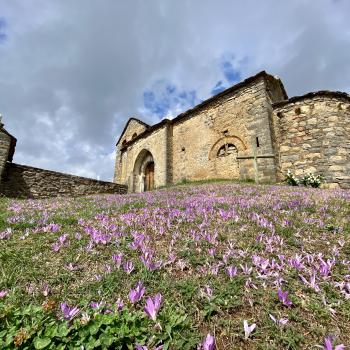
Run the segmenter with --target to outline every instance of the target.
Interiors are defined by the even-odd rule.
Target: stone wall
[[[114,182],[120,182],[124,179],[121,173],[126,170],[123,167],[123,163],[121,160],[121,158],[125,159],[126,153],[120,151],[123,149],[123,145],[127,142],[131,140],[139,135],[146,130],[146,124],[139,121],[137,119],[131,118],[128,122],[125,129],[122,134],[120,139],[118,142],[116,149],[116,159],[114,173]]]
[[[272,182],[276,180],[276,165],[272,126],[272,103],[288,98],[279,79],[262,72],[207,100],[171,120],[164,120],[156,125],[145,127],[144,132],[140,134],[134,139],[128,138],[137,126],[128,122],[117,144],[115,174],[114,181],[127,184],[130,192],[142,187],[135,186],[139,172],[139,157],[143,155],[148,159],[145,150],[149,151],[154,158],[155,168],[155,187],[187,180],[197,180],[214,178],[235,179],[252,179]],[[124,139],[128,141],[123,146]],[[226,154],[221,154],[224,148]]]
[[[278,154],[278,177],[281,181],[288,169],[299,176],[304,173],[311,172],[323,175],[328,186],[335,187],[350,188],[350,99],[345,93],[319,92],[292,99],[289,101],[275,104],[273,118]]]
[[[43,198],[59,196],[71,196],[73,197],[101,193],[127,193],[127,187],[115,183],[100,181],[82,177],[46,170],[36,168],[28,166],[20,165],[8,162],[5,167],[4,175],[0,187],[0,194],[10,197],[23,198]]]
[[[0,184],[1,182],[2,177],[5,167],[7,161],[11,143],[11,137],[5,132],[3,130],[1,126],[1,119],[0,122]]]
[[[253,157],[255,147],[256,149],[259,181],[275,181],[275,164],[273,146],[271,141],[270,122],[272,107],[266,91],[266,80],[263,76],[240,89],[225,95],[200,109],[189,118],[174,123],[173,128],[173,181],[178,182],[183,179],[192,180],[215,178],[238,179],[254,179],[256,175]],[[234,144],[238,151],[222,157],[218,157],[218,151],[226,144]],[[264,159],[258,156],[269,156]]]
[[[168,124],[165,123],[154,130],[144,138],[137,138],[127,149],[119,151],[117,147],[117,163],[116,167],[120,170],[116,170],[115,182],[119,182],[128,186],[130,192],[138,191],[138,187],[137,183],[138,179],[138,169],[135,169],[136,160],[142,162],[142,159],[137,158],[143,155],[146,151],[150,152],[153,157],[154,163],[154,186],[158,187],[166,185],[168,180],[168,146],[169,148],[168,139]]]

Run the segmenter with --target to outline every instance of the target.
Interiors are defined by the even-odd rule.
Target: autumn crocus
[[[332,338],[330,337],[326,337],[324,340],[324,350],[341,350],[345,349],[345,346],[343,344],[337,345],[334,347],[333,348]]]
[[[245,336],[245,340],[247,340],[252,332],[253,332],[256,327],[256,325],[254,322],[253,324],[249,326],[247,320],[244,320],[243,323]]]
[[[143,286],[142,282],[140,281],[136,284],[135,288],[130,290],[129,294],[129,298],[131,302],[131,303],[135,303],[139,301],[141,299],[145,292],[145,288]]]
[[[292,303],[290,299],[288,297],[288,291],[283,292],[280,288],[278,291],[278,296],[279,300],[284,304],[282,305],[288,306],[288,307],[292,305]]]
[[[159,293],[155,295],[154,299],[153,299],[150,297],[147,298],[145,308],[144,306],[144,310],[149,317],[154,321],[156,320],[156,317],[161,305],[162,299],[162,295]]]
[[[202,346],[203,350],[214,350],[215,348],[215,340],[213,336],[209,333],[204,340],[202,344]]]
[[[270,313],[269,316],[273,322],[279,326],[283,326],[287,324],[288,323],[288,319],[285,318],[277,319],[272,315]]]
[[[229,277],[232,278],[237,275],[237,267],[231,265],[231,266],[226,267],[226,269],[225,269]]]
[[[132,261],[128,261],[126,262],[125,262],[123,266],[124,270],[127,274],[130,274],[134,269],[134,265]]]
[[[112,260],[113,260],[115,264],[118,269],[120,268],[122,262],[122,258],[123,254],[121,253],[119,254],[113,254],[112,256]]]
[[[60,304],[61,310],[63,312],[64,318],[65,320],[69,321],[75,317],[79,312],[80,311],[78,307],[69,307],[67,303],[65,302]]]
[[[0,299],[6,297],[8,294],[9,293],[8,290],[1,290],[0,293]]]
[[[121,311],[124,307],[124,303],[122,299],[120,298],[118,298],[116,302],[117,310],[117,311]]]

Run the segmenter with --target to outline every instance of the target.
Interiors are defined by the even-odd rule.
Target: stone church
[[[225,90],[172,119],[165,119],[154,125],[149,125],[136,118],[129,119],[116,144],[116,158],[114,182],[127,185],[129,192],[140,192],[185,180],[228,179],[254,180],[258,182],[280,182],[289,168],[297,176],[310,172],[323,175],[328,186],[336,188],[350,188],[350,96],[342,92],[320,91],[300,96],[289,98],[280,79],[263,71]]]

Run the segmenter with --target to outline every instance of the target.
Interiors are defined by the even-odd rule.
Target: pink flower
[[[343,344],[337,345],[334,348],[332,342],[332,337],[329,337],[329,336],[324,339],[324,350],[341,350],[345,349],[345,346]]]
[[[289,301],[288,295],[288,291],[283,292],[280,288],[278,291],[278,296],[279,300],[284,304],[282,305],[288,306],[288,307],[292,305],[292,303],[290,299]]]
[[[285,318],[277,319],[272,315],[270,313],[269,316],[273,322],[277,324],[279,326],[283,326],[287,324],[288,323],[288,319]]]
[[[78,307],[69,307],[67,303],[65,302],[60,304],[61,309],[62,313],[63,311],[64,319],[68,321],[74,318],[79,312],[80,311]]]
[[[6,297],[8,295],[9,291],[7,290],[1,290],[0,293],[0,299]]]
[[[145,288],[143,286],[142,282],[140,281],[136,284],[135,288],[130,290],[129,294],[129,298],[131,302],[131,303],[135,303],[139,301],[141,299],[145,292]]]
[[[123,309],[124,305],[124,303],[122,299],[120,298],[118,298],[116,302],[117,307],[117,311],[121,311]]]
[[[127,261],[129,262],[125,262],[123,266],[125,272],[129,275],[134,269],[134,265],[132,261]]]
[[[237,267],[233,266],[227,266],[229,267],[225,267],[227,268],[225,269],[229,277],[232,278],[237,275]]]
[[[213,336],[209,333],[208,333],[205,339],[202,344],[202,346],[203,350],[214,350],[215,348],[215,340]]]
[[[146,303],[144,310],[149,317],[154,321],[156,320],[156,316],[160,308],[162,300],[162,295],[159,293],[155,295],[154,299],[150,298],[152,297],[147,298]]]
[[[115,264],[118,269],[120,268],[122,262],[122,258],[123,254],[121,253],[119,254],[113,254],[112,256],[112,260],[113,260]]]
[[[243,323],[244,327],[245,339],[246,340],[248,339],[250,335],[256,327],[256,325],[254,322],[250,327],[248,324],[247,320],[244,320]]]

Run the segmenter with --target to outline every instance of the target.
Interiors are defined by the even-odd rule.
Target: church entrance
[[[144,149],[140,152],[135,161],[133,173],[132,186],[133,192],[141,192],[153,190],[155,187],[155,163],[152,155],[149,151]]]
[[[144,190],[147,191],[152,190],[154,187],[154,162],[149,162],[145,169],[145,177]]]

